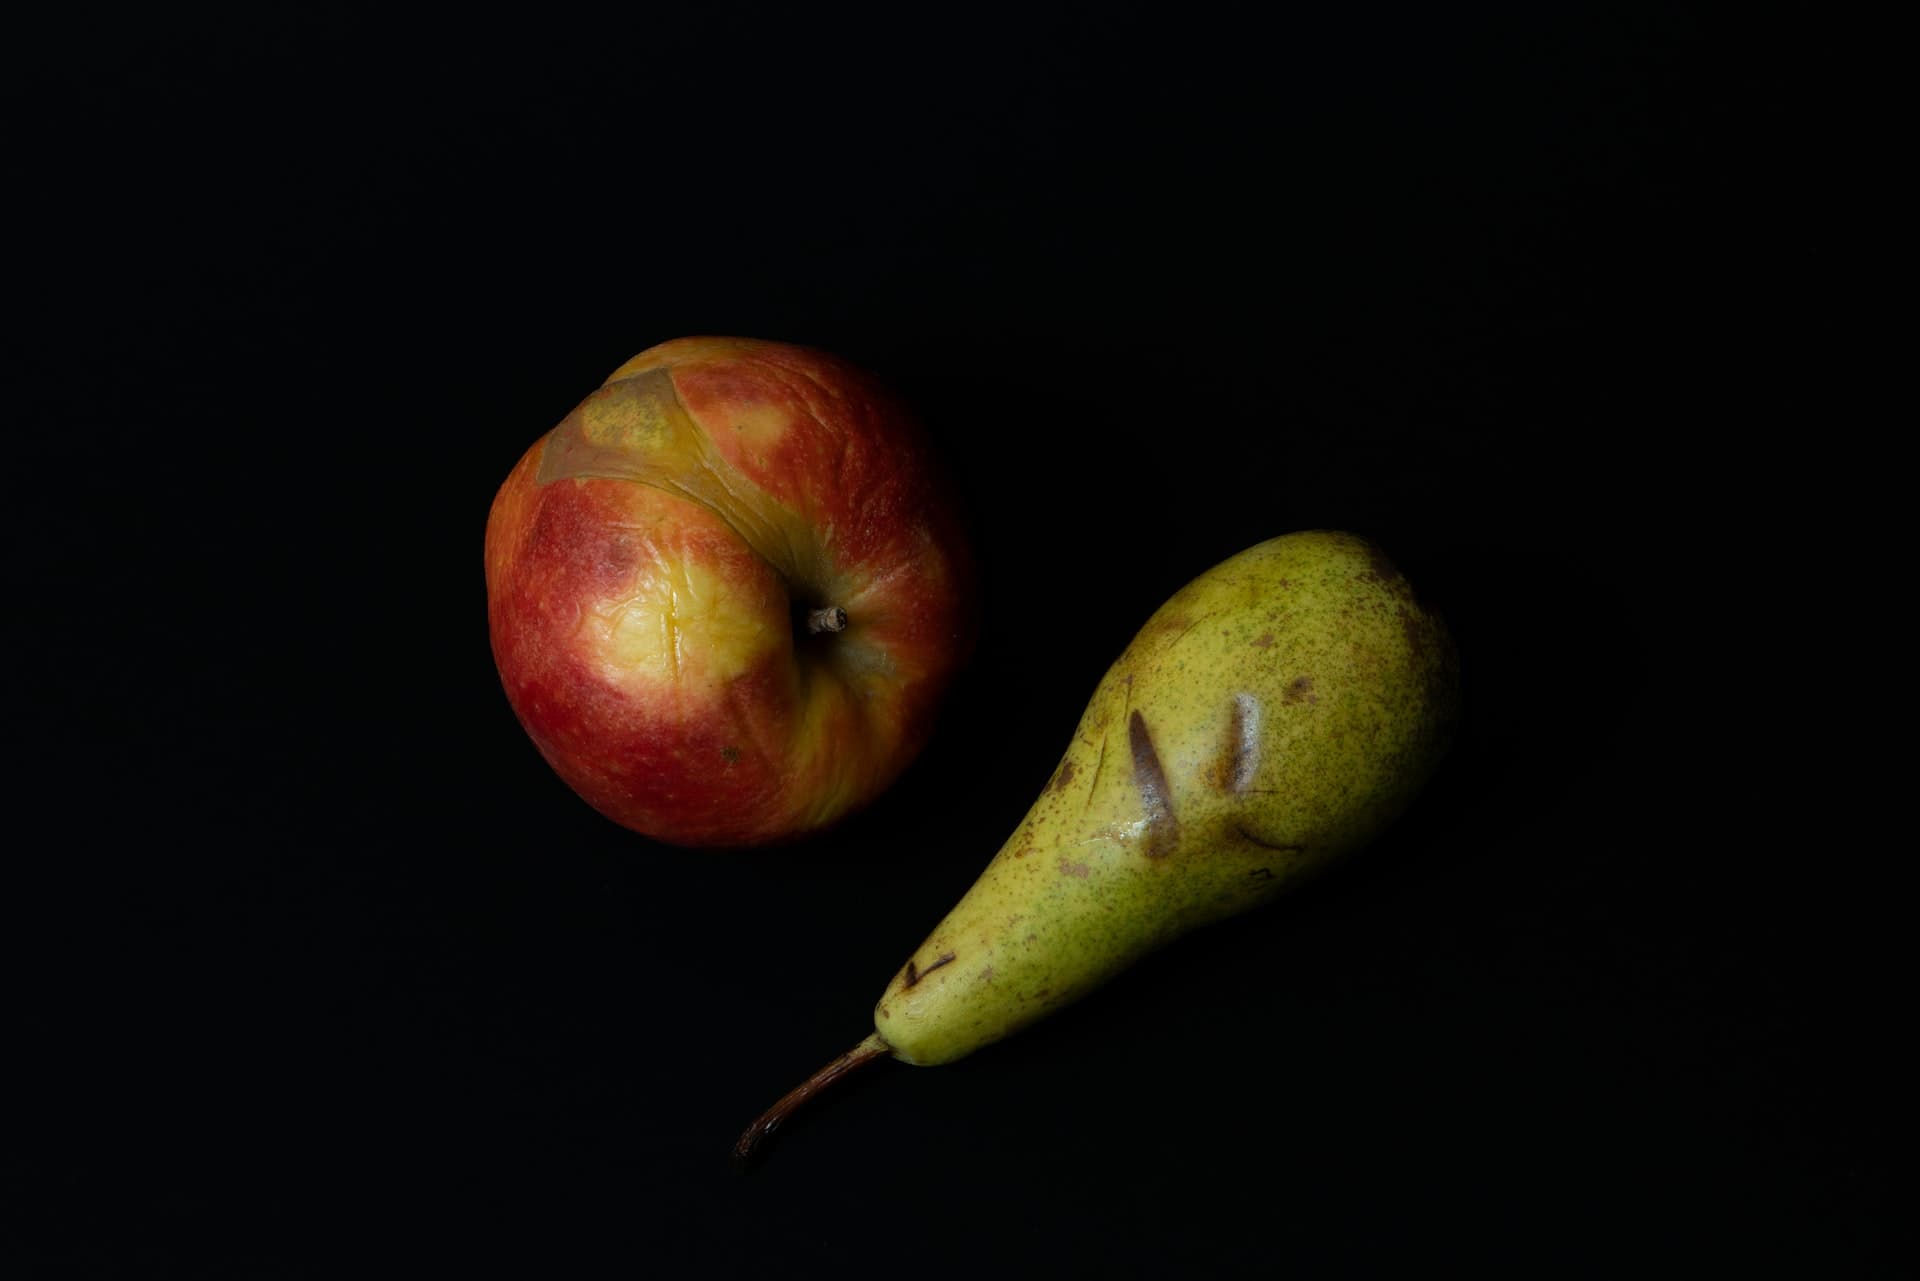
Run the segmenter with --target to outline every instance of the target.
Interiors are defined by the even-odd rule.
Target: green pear
[[[1197,927],[1261,905],[1314,870],[1367,843],[1401,813],[1441,758],[1458,700],[1457,665],[1450,635],[1377,546],[1351,533],[1316,531],[1277,537],[1226,560],[1179,590],[1152,616],[1099,684],[1051,780],[976,883],[893,977],[875,1007],[875,1033],[782,1100],[742,1136],[737,1152],[742,1158],[795,1107],[852,1069],[886,1055],[920,1066],[952,1063],[1080,998],[1141,957]]]

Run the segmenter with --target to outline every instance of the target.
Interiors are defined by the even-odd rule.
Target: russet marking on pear
[[[1142,713],[1136,709],[1129,714],[1129,742],[1133,764],[1133,775],[1144,812],[1147,836],[1144,852],[1148,858],[1163,858],[1174,850],[1179,840],[1179,825],[1173,811],[1172,795],[1165,772],[1154,746],[1149,728]]]
[[[910,959],[905,968],[902,983],[903,988],[913,988],[927,975],[953,962],[956,958],[956,954],[950,951],[941,955],[923,969],[917,968],[915,960]]]

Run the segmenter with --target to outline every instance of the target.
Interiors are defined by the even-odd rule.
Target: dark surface
[[[1189,11],[885,22],[745,16],[401,30],[318,14],[214,28],[74,22],[14,42],[5,92],[17,199],[15,520],[7,568],[17,684],[9,736],[22,922],[8,1057],[26,1066],[0,1219],[32,1275],[350,1276],[396,1256],[425,1276],[516,1258],[561,1275],[1432,1275],[1877,1275],[1889,1253],[1882,1059],[1849,902],[1871,898],[1785,822],[1796,788],[1765,728],[1796,670],[1753,657],[1787,606],[1746,596],[1754,571],[1790,578],[1741,509],[1823,321],[1791,303],[1816,275],[1784,196],[1804,183],[1815,43],[1690,15],[1476,4],[1289,19],[1263,35]],[[524,448],[628,355],[684,333],[746,333],[832,348],[906,393],[938,435],[974,516],[989,592],[982,650],[924,760],[867,815],[802,848],[727,857],[657,848],[596,818],[543,766],[504,703],[486,645],[479,541],[492,491]],[[1190,939],[1049,1024],[947,1069],[877,1066],[793,1123],[751,1177],[728,1168],[729,1145],[758,1109],[869,1030],[871,1000],[1037,795],[1099,674],[1174,587],[1253,541],[1312,526],[1378,537],[1454,623],[1471,707],[1461,748],[1412,814],[1371,854],[1288,902]],[[1792,464],[1817,464],[1827,438],[1802,425]]]

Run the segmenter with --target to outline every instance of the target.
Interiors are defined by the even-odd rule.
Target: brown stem
[[[830,606],[810,610],[807,615],[806,626],[809,634],[818,634],[824,632],[835,633],[844,629],[848,623],[848,617],[845,609],[837,606]]]
[[[780,1099],[743,1132],[733,1150],[734,1160],[743,1167],[750,1163],[758,1147],[770,1135],[798,1108],[845,1076],[869,1063],[890,1053],[890,1048],[876,1032],[826,1065]]]

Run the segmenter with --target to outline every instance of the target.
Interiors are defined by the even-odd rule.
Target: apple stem
[[[797,1109],[821,1092],[852,1072],[890,1053],[892,1048],[876,1032],[827,1064],[780,1099],[743,1132],[733,1150],[734,1161],[743,1168],[750,1163],[760,1145]]]
[[[848,623],[848,617],[845,609],[837,606],[830,606],[811,610],[807,614],[806,624],[809,634],[818,634],[824,632],[835,633],[844,629]]]

